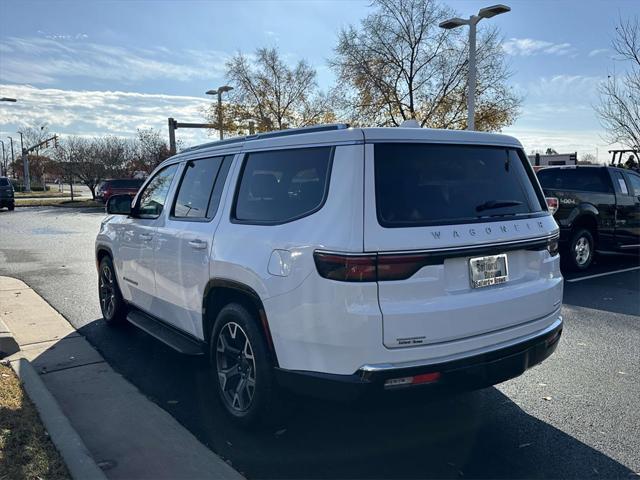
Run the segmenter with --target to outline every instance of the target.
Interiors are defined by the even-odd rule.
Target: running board
[[[180,353],[188,355],[205,355],[205,343],[183,333],[173,328],[143,312],[136,310],[131,310],[126,317],[128,321],[142,330]]]

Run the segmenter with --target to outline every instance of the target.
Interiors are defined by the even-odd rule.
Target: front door
[[[204,293],[209,277],[214,232],[220,219],[220,202],[223,197],[225,182],[233,156],[220,156],[187,161],[182,172],[180,181],[165,220],[156,233],[157,248],[155,254],[156,302],[152,313],[161,319],[190,334],[203,339],[202,324],[202,313]]]
[[[139,194],[130,217],[124,219],[117,229],[117,252],[114,252],[117,260],[116,267],[118,282],[125,300],[145,311],[152,312],[155,295],[155,279],[154,252],[157,242],[155,237],[158,226],[162,219],[163,207],[178,165],[174,164],[166,167],[156,173]]]

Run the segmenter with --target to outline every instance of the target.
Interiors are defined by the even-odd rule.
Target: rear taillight
[[[314,258],[318,272],[322,277],[334,280],[354,282],[365,282],[399,280],[407,279],[423,267],[434,263],[435,256],[431,254],[414,254],[390,255],[362,254],[334,253],[315,251]]]
[[[547,249],[550,255],[553,256],[557,255],[559,251],[559,238],[560,237],[557,236],[550,238],[547,243]]]
[[[377,280],[376,269],[376,259],[377,255],[361,255],[314,252],[314,258],[317,269],[320,275],[325,278],[341,281],[356,282],[372,282]]]
[[[558,210],[559,206],[559,199],[555,197],[546,197],[546,201],[548,208],[548,209],[552,215]]]

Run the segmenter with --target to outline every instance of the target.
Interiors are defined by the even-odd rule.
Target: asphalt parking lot
[[[566,275],[563,313],[566,324],[560,348],[549,360],[518,378],[492,388],[447,398],[431,398],[418,393],[353,406],[294,397],[288,400],[289,415],[270,430],[248,433],[227,422],[213,395],[206,364],[202,359],[183,357],[133,327],[109,328],[103,322],[98,305],[93,243],[103,212],[56,208],[25,208],[12,212],[0,211],[0,275],[16,276],[29,284],[77,328],[119,372],[190,430],[199,439],[250,478],[406,478],[427,477],[450,478],[597,478],[606,477],[629,478],[640,471],[640,335],[640,260],[638,256],[601,255],[588,273]]]

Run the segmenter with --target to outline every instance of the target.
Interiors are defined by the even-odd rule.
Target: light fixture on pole
[[[1,97],[0,100],[0,101],[9,102],[14,102],[14,104],[17,100],[14,98],[5,97]]]
[[[468,113],[467,130],[475,130],[475,119],[474,121],[475,105],[476,73],[476,27],[478,22],[484,18],[490,18],[500,14],[509,12],[511,8],[505,5],[500,4],[480,9],[477,15],[472,15],[466,20],[457,17],[443,21],[438,25],[442,28],[447,29],[453,29],[465,25],[469,25],[469,70],[468,81],[467,104]]]
[[[217,90],[209,90],[205,93],[208,95],[216,95],[217,93],[218,99],[218,126],[220,138],[221,141],[223,138],[223,124],[222,101],[222,93],[232,91],[233,87],[227,85],[219,87]]]

